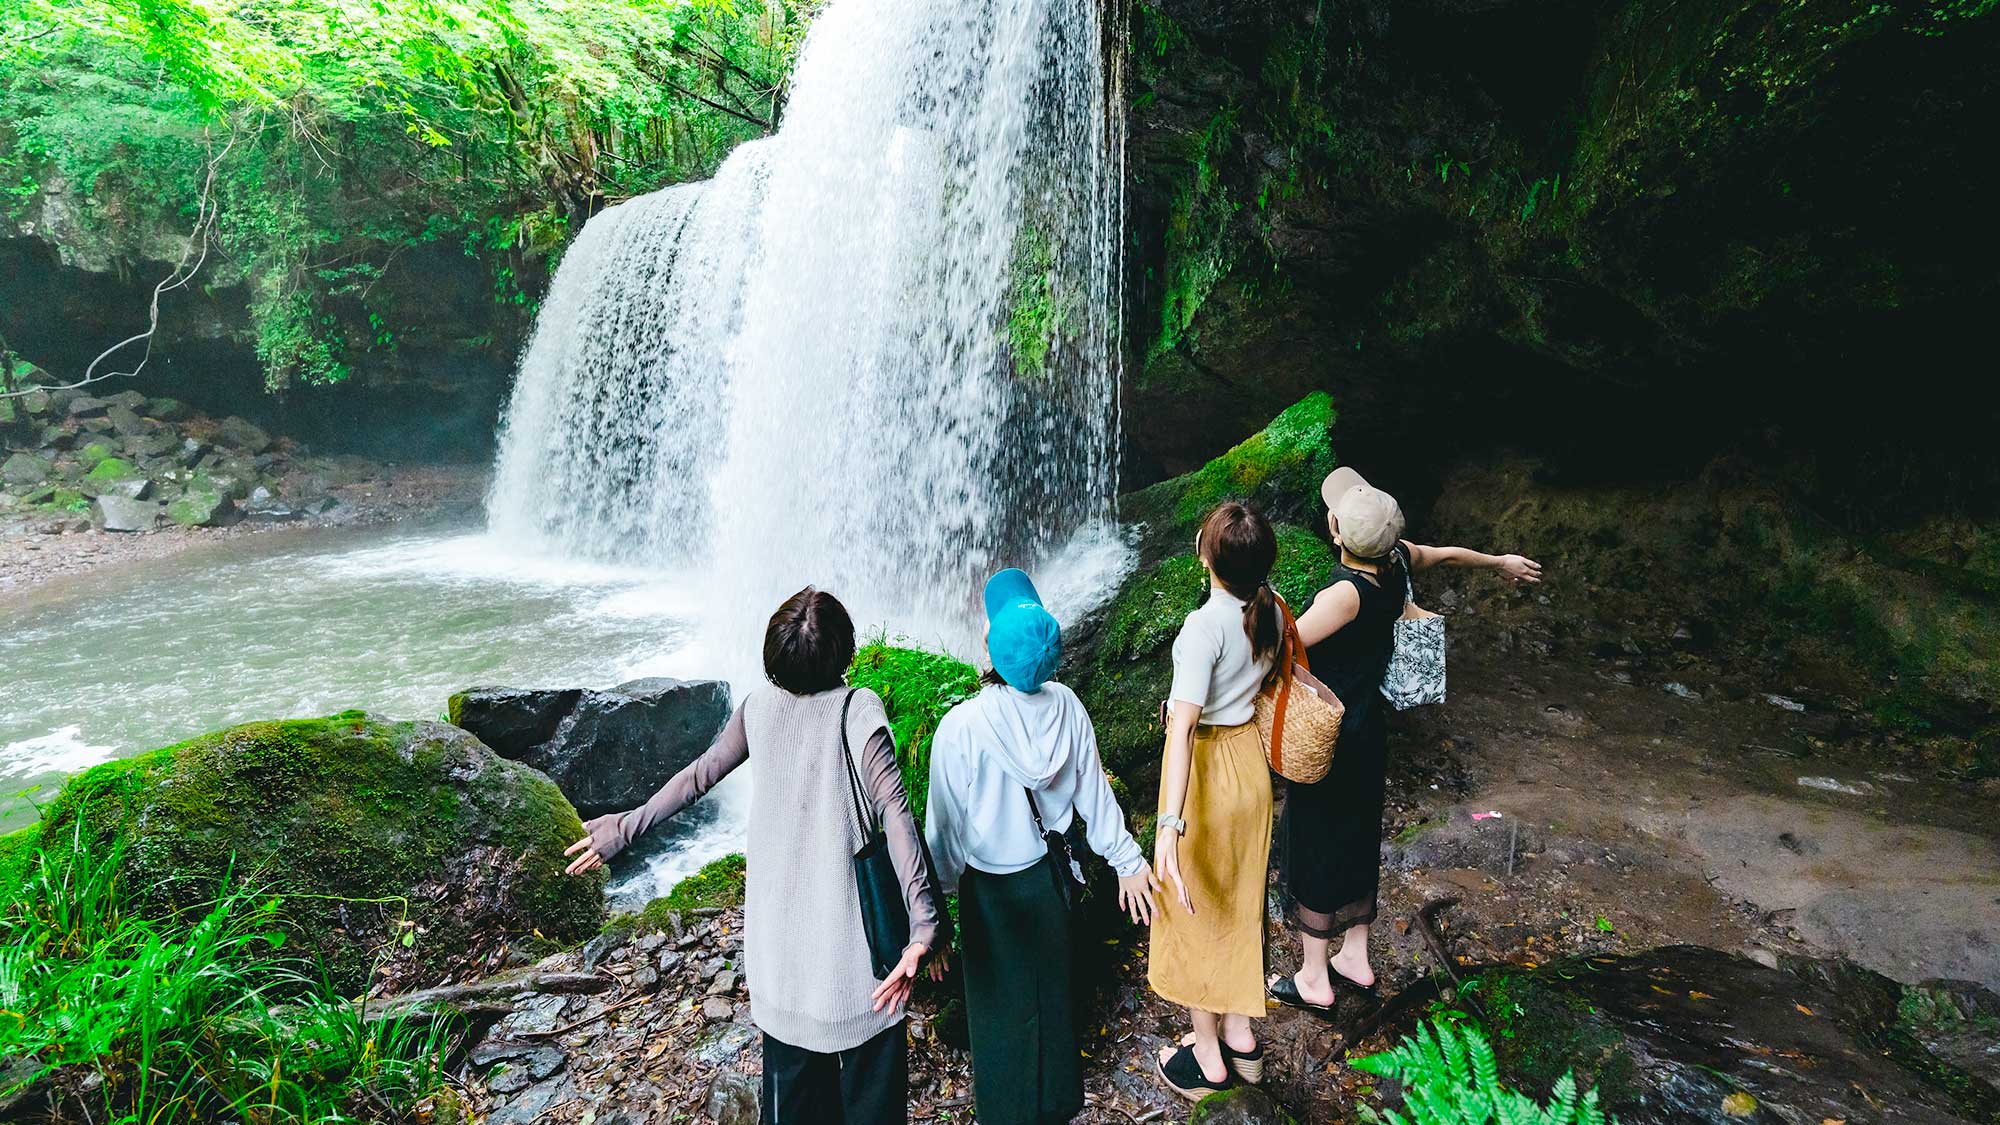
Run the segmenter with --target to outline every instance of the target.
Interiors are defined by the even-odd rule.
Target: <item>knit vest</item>
[[[753,1020],[761,1030],[785,1044],[826,1054],[856,1047],[900,1021],[898,1012],[871,1012],[871,997],[879,983],[872,972],[851,858],[863,843],[841,755],[839,728],[846,688],[804,696],[765,686],[746,697],[744,719],[752,788],[746,836],[745,966]],[[858,690],[848,710],[848,742],[857,761],[873,732],[888,726],[883,704],[873,691]]]

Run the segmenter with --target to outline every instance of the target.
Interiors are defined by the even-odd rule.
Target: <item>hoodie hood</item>
[[[988,685],[978,696],[966,717],[971,728],[967,733],[1000,764],[1005,773],[1032,789],[1041,789],[1071,762],[1079,723],[1089,722],[1068,688],[1051,682],[1032,694],[1004,685]]]

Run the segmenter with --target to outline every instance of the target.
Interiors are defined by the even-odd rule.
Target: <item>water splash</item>
[[[1080,531],[1111,520],[1117,432],[1122,113],[1107,80],[1096,0],[988,0],[955,4],[836,0],[814,22],[779,134],[735,151],[712,183],[679,186],[611,208],[590,222],[564,260],[540,317],[506,421],[489,511],[493,532],[547,553],[606,561],[698,565],[714,625],[740,647],[755,640],[746,626],[808,581],[838,592],[860,620],[966,642],[979,578],[996,566],[1045,561]]]

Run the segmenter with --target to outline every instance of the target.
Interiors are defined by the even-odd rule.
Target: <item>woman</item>
[[[1408,572],[1444,564],[1496,569],[1515,584],[1540,581],[1540,564],[1517,555],[1491,556],[1460,548],[1416,545],[1401,540],[1405,520],[1393,496],[1369,486],[1356,470],[1344,467],[1327,476],[1322,487],[1332,537],[1341,555],[1332,582],[1296,621],[1312,673],[1341,699],[1346,709],[1329,775],[1313,785],[1289,784],[1279,831],[1284,882],[1305,950],[1299,973],[1270,982],[1274,1000],[1324,1016],[1332,1014],[1336,984],[1372,993],[1375,980],[1368,953],[1369,928],[1376,916],[1386,765],[1386,706],[1379,691],[1394,644],[1394,624],[1404,611]]]
[[[1070,919],[1061,884],[1071,873],[1051,856],[1042,831],[1065,832],[1079,813],[1086,821],[1088,844],[1117,872],[1120,904],[1136,922],[1150,923],[1155,909],[1151,873],[1103,773],[1091,718],[1074,692],[1051,679],[1061,655],[1060,631],[1025,572],[1008,568],[985,584],[986,642],[991,665],[978,695],[956,706],[940,721],[932,744],[926,836],[943,889],[957,892],[977,1121],[982,1125],[1062,1125],[1084,1107],[1082,1079],[1072,1013]]]
[[[1210,580],[1206,603],[1188,616],[1172,647],[1174,672],[1160,791],[1155,870],[1172,891],[1154,923],[1148,978],[1158,996],[1189,1008],[1194,1033],[1177,1048],[1164,1048],[1157,1061],[1165,1083],[1191,1101],[1229,1085],[1232,1073],[1254,1083],[1261,1078],[1263,1052],[1249,1021],[1265,1015],[1262,924],[1271,821],[1271,787],[1264,749],[1254,718],[1254,697],[1272,671],[1281,636],[1281,613],[1266,580],[1277,555],[1273,527],[1256,510],[1232,501],[1221,505],[1203,523],[1195,547]]]
[[[714,744],[639,808],[594,819],[567,853],[578,856],[567,870],[576,875],[602,865],[646,831],[676,815],[748,760],[753,783],[747,826],[745,955],[752,1019],[763,1033],[763,1123],[812,1122],[907,1122],[907,1043],[901,1012],[920,962],[935,939],[938,916],[919,835],[906,798],[883,705],[873,691],[843,689],[843,675],[854,654],[854,627],[842,604],[831,595],[808,586],[782,604],[769,621],[762,654],[770,686],[747,694]],[[863,843],[843,756],[843,725],[861,777],[881,817],[910,918],[908,941],[899,964],[879,983],[873,976],[851,857]]]

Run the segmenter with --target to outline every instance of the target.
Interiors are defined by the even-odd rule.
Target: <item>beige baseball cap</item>
[[[1347,551],[1358,558],[1373,559],[1388,555],[1403,535],[1405,521],[1395,497],[1372,486],[1354,468],[1342,466],[1328,475],[1322,485],[1322,496],[1338,527],[1338,534]]]

